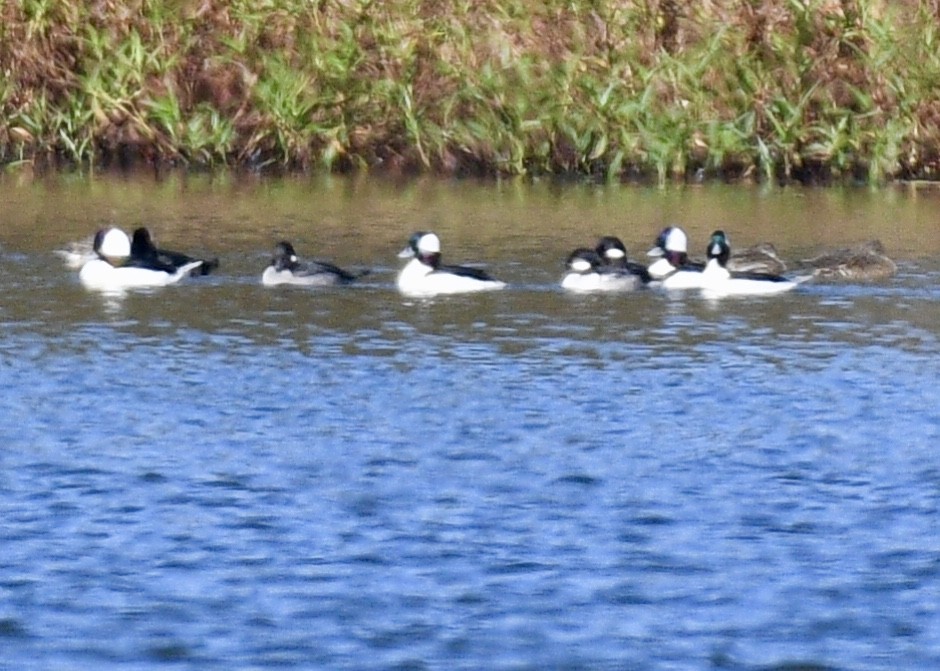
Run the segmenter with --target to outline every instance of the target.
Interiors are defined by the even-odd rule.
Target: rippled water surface
[[[635,188],[432,182],[167,180],[55,179],[23,184],[6,179],[0,195],[0,668],[635,669],[940,669],[940,261],[939,192],[766,190],[722,187],[660,191]],[[901,269],[892,280],[861,284],[809,284],[783,297],[717,301],[650,291],[626,296],[571,297],[556,288],[565,253],[607,232],[622,236],[636,257],[670,221],[686,225],[695,248],[720,226],[740,245],[771,239],[787,259],[872,237],[881,237]],[[109,298],[87,292],[50,252],[106,223],[149,226],[166,247],[220,256],[219,273],[158,291]],[[448,261],[480,260],[511,286],[502,293],[422,302],[401,299],[394,289],[395,254],[415,229],[437,230]],[[373,270],[361,285],[341,290],[264,289],[258,280],[275,241],[287,237],[304,254]]]

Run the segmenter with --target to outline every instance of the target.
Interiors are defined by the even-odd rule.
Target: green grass
[[[889,3],[872,0],[755,0],[729,4],[675,3],[679,16],[658,16],[655,3],[492,0],[432,3],[415,0],[312,2],[305,0],[239,0],[229,3],[189,3],[178,0],[9,0],[0,7],[0,163],[11,165],[103,167],[139,162],[207,168],[295,171],[373,170],[488,175],[571,174],[606,180],[681,181],[707,179],[823,182],[848,180],[875,183],[898,179],[937,179],[940,168],[940,37],[940,20],[926,0]],[[661,45],[665,25],[678,25],[678,34]]]

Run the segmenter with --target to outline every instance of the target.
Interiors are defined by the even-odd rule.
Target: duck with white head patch
[[[505,288],[506,283],[493,278],[482,269],[455,265],[442,265],[440,240],[436,234],[422,231],[414,233],[410,238],[407,246],[398,254],[399,258],[411,258],[397,276],[397,287],[401,293],[410,296],[421,297],[497,290]]]
[[[600,271],[602,264],[601,258],[596,251],[585,248],[577,248],[569,255],[566,261],[567,271],[561,281],[561,287],[566,290],[581,293],[607,291],[616,291],[615,281],[616,275],[603,275]],[[623,287],[619,290],[628,290],[633,287]]]
[[[582,293],[605,292],[620,292],[631,291],[641,288],[645,283],[642,275],[634,273],[627,267],[625,249],[620,241],[612,237],[604,237],[596,249],[580,248],[574,250],[566,260],[566,272],[561,281],[562,288],[569,291]]]
[[[262,284],[266,286],[289,285],[322,287],[349,284],[366,272],[353,273],[340,268],[330,263],[321,261],[308,261],[304,262],[299,259],[292,244],[287,240],[276,243],[275,252],[270,264],[262,273]]]
[[[764,295],[784,293],[793,289],[801,283],[808,280],[810,276],[791,279],[778,275],[744,272],[732,272],[727,269],[728,260],[731,256],[730,242],[727,235],[721,230],[715,230],[712,235],[707,250],[708,261],[702,274],[703,278],[702,290],[704,295],[713,296],[746,295]]]
[[[646,269],[649,273],[653,280],[658,282],[661,287],[668,289],[691,289],[700,288],[702,284],[702,273],[704,265],[691,261],[688,256],[687,249],[688,243],[686,233],[679,227],[667,227],[659,235],[654,245],[647,254],[652,257],[660,257]]]
[[[602,236],[594,249],[599,256],[602,264],[602,268],[609,272],[616,274],[632,275],[640,281],[637,287],[644,285],[650,282],[652,278],[646,266],[629,260],[626,248],[623,242],[617,236]]]
[[[131,242],[126,233],[117,227],[99,230],[94,239],[93,248],[97,258],[86,262],[82,267],[79,274],[80,281],[88,288],[108,291],[115,290],[164,286],[178,282],[202,264],[202,260],[196,260],[174,269],[162,263],[152,263],[144,259],[133,259],[131,251]]]

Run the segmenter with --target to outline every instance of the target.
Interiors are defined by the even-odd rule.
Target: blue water
[[[925,259],[906,261],[892,281],[858,285],[808,285],[785,297],[717,302],[656,293],[600,298],[564,296],[553,283],[557,259],[544,260],[519,240],[505,293],[425,302],[404,301],[393,289],[393,260],[360,286],[343,291],[264,290],[249,274],[265,256],[248,245],[224,258],[220,275],[114,301],[86,293],[65,270],[39,272],[49,256],[5,243],[0,272],[0,669],[312,668],[321,669],[940,669],[940,267]]]
[[[0,427],[0,637],[3,668],[382,668],[919,669],[940,667],[940,416],[937,275],[932,290],[898,308],[900,289],[819,288],[772,300],[719,304],[660,296],[575,300],[547,291],[410,305],[378,280],[369,288],[327,294],[323,312],[308,314],[310,294],[280,292],[255,319],[176,317],[190,299],[182,289],[132,297],[54,335],[40,319],[2,323]],[[203,302],[245,289],[219,282],[191,291]],[[375,312],[330,326],[346,299]],[[911,314],[911,320],[877,321],[877,304]],[[762,327],[759,322],[797,307],[803,314]],[[547,304],[561,305],[556,316],[533,311]],[[90,310],[98,298],[75,295]]]

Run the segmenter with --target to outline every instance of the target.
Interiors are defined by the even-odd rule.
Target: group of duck
[[[788,292],[815,276],[849,279],[878,279],[895,274],[896,267],[877,240],[804,261],[805,273],[791,277],[782,274],[787,268],[772,246],[766,243],[732,254],[728,235],[719,229],[710,235],[704,261],[689,258],[687,234],[677,226],[664,228],[647,254],[653,259],[649,266],[630,260],[620,238],[604,235],[593,248],[583,247],[573,250],[566,260],[566,269],[560,283],[564,290],[581,293],[627,292],[651,288],[674,290],[697,289],[708,295],[767,295]],[[79,251],[74,249],[59,252],[72,267],[80,268],[79,279],[88,288],[107,291],[172,285],[188,276],[212,272],[219,264],[218,259],[201,259],[156,247],[148,229],[138,227],[131,237],[115,226],[97,231],[90,250]],[[442,264],[441,241],[434,232],[415,232],[398,256],[409,259],[397,274],[396,285],[402,295],[424,297],[504,289],[507,285],[478,267]],[[369,271],[348,271],[324,261],[301,261],[289,240],[276,244],[273,258],[260,277],[264,286],[291,285],[320,287],[350,284]]]

